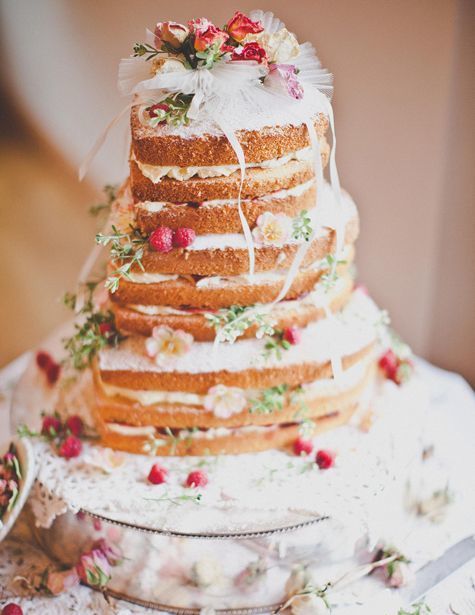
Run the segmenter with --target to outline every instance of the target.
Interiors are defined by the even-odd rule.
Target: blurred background
[[[324,65],[336,75],[334,103],[338,140],[337,160],[343,185],[353,194],[360,211],[363,227],[357,250],[359,279],[367,285],[379,304],[390,311],[394,325],[416,352],[441,366],[458,371],[475,383],[475,124],[473,106],[475,91],[474,53],[475,2],[468,0],[262,0],[258,8],[273,10],[302,41],[312,41]],[[117,60],[128,55],[134,42],[143,39],[144,29],[164,20],[182,21],[204,15],[222,25],[237,8],[245,12],[257,6],[251,1],[230,2],[207,0],[173,3],[156,0],[0,0],[1,57],[0,154],[0,318],[3,323],[0,366],[39,341],[67,316],[59,300],[65,290],[74,288],[79,268],[92,246],[96,223],[88,217],[88,207],[99,199],[100,188],[126,176],[127,132],[126,121],[110,137],[82,185],[77,180],[77,167],[105,125],[125,104],[116,91]]]

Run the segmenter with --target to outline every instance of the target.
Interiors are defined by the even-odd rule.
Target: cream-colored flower
[[[292,219],[284,214],[274,214],[270,212],[265,212],[258,217],[256,227],[253,231],[253,236],[257,245],[267,245],[281,247],[288,239],[291,233],[292,227]]]
[[[84,458],[84,462],[89,465],[99,469],[108,474],[112,473],[115,470],[123,466],[126,460],[126,456],[124,454],[109,448],[97,447],[92,447]]]
[[[193,584],[200,588],[207,588],[219,582],[222,578],[221,569],[219,562],[212,558],[208,557],[203,557],[203,558],[194,563],[191,570],[191,580]]]
[[[193,336],[182,330],[177,330],[164,326],[156,326],[152,331],[152,336],[147,339],[145,343],[146,351],[149,357],[153,359],[158,366],[162,366],[172,363],[189,351],[193,342]]]
[[[230,417],[234,414],[241,412],[245,408],[247,401],[241,389],[234,387],[228,387],[221,384],[210,388],[205,399],[204,405],[207,410],[213,412],[215,416],[225,419]]]
[[[151,69],[153,75],[158,74],[165,74],[177,72],[183,72],[187,70],[184,65],[181,61],[175,58],[165,58],[155,58],[151,63]]]
[[[256,41],[265,49],[269,62],[284,63],[288,62],[300,54],[300,46],[294,34],[290,32],[285,28],[282,28],[271,34],[264,32],[257,34],[251,34],[246,37],[245,42]]]
[[[292,600],[291,607],[291,613],[294,615],[329,615],[330,611],[324,599],[316,595],[305,595],[301,596],[297,596]]]

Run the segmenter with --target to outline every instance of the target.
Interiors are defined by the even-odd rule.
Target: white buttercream
[[[145,284],[155,284],[163,282],[176,280],[179,276],[176,274],[164,274],[160,273],[138,272],[130,272],[127,277],[127,280],[134,283]]]
[[[158,183],[165,177],[167,177],[181,181],[187,180],[194,176],[202,178],[210,178],[224,176],[228,176],[240,170],[239,164],[226,165],[194,166],[183,167],[177,166],[162,166],[146,164],[139,161],[132,157],[143,175],[149,179],[154,183]],[[305,161],[311,160],[313,156],[312,148],[308,147],[288,154],[281,157],[254,163],[246,163],[246,168],[276,168],[284,165],[292,160]]]
[[[315,179],[309,181],[286,190],[275,191],[275,192],[252,199],[242,199],[241,202],[244,203],[255,201],[271,201],[282,200],[287,198],[300,196],[309,190],[315,183]],[[136,204],[136,206],[151,213],[157,213],[167,208],[169,204],[167,202],[151,201],[146,201]],[[219,207],[229,205],[237,205],[238,199],[216,199],[200,202],[200,208],[206,208]],[[176,208],[176,203],[171,205]]]
[[[283,367],[304,363],[323,364],[330,360],[332,353],[337,352],[341,356],[351,355],[375,341],[376,335],[375,323],[380,319],[380,312],[370,298],[360,292],[355,292],[345,309],[337,316],[320,320],[311,324],[302,331],[302,339],[300,343],[283,352],[281,360],[271,356],[263,365],[262,357],[266,340],[248,339],[242,340],[232,345],[221,345],[215,348],[212,342],[195,342],[187,354],[178,358],[173,365],[158,366],[146,355],[143,340],[139,338],[129,338],[118,346],[102,349],[99,355],[100,370],[123,370],[139,372],[150,372],[205,373],[225,370],[233,372],[262,367]]]
[[[134,426],[118,423],[107,423],[108,429],[113,432],[123,436],[150,436],[155,434],[155,428],[152,426]]]

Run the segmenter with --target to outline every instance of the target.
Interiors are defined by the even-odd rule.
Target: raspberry
[[[46,376],[47,380],[50,385],[54,385],[57,381],[59,377],[61,369],[61,368],[60,364],[53,362],[47,366],[46,371]]]
[[[173,237],[173,245],[178,248],[186,248],[193,244],[196,237],[196,234],[194,230],[190,228],[180,227],[174,232]]]
[[[152,249],[159,252],[166,253],[172,250],[173,244],[173,231],[168,227],[159,227],[152,232],[149,238],[149,244]]]
[[[187,487],[205,487],[208,483],[208,477],[204,471],[197,470],[189,473],[185,483]]]
[[[379,360],[379,367],[383,372],[386,378],[391,380],[397,383],[397,375],[400,362],[396,354],[390,348]]]
[[[99,331],[101,335],[107,338],[113,332],[113,328],[111,323],[104,322],[104,323],[99,324]]]
[[[312,441],[304,439],[300,437],[294,441],[293,447],[294,453],[298,456],[305,455],[309,455],[313,449],[313,445]]]
[[[23,611],[21,607],[18,605],[13,603],[9,603],[3,607],[2,612],[1,610],[1,615],[23,615]]]
[[[322,449],[317,452],[315,460],[317,464],[320,469],[324,470],[328,469],[334,465],[335,455],[332,451]]]
[[[79,437],[83,434],[84,428],[83,421],[78,415],[74,415],[69,417],[66,421],[65,426],[74,436]]]
[[[67,459],[78,457],[82,451],[82,443],[80,439],[73,435],[71,435],[66,437],[64,441],[61,444],[58,451],[59,455]]]
[[[148,475],[148,481],[153,484],[157,485],[158,484],[166,483],[168,471],[157,463],[153,465]]]
[[[44,351],[38,351],[36,355],[36,361],[38,368],[42,370],[46,370],[49,365],[54,362],[50,354]]]
[[[44,415],[42,423],[41,434],[49,438],[54,438],[61,432],[62,428],[61,421],[57,417],[50,415]]]
[[[160,115],[156,112],[159,111],[164,111],[166,114],[170,109],[169,105],[162,103],[157,103],[148,108],[149,116],[153,118],[158,116]],[[166,120],[164,120],[159,123],[162,124],[166,123]]]
[[[296,345],[300,343],[301,339],[301,333],[298,327],[294,326],[284,328],[283,335],[283,339],[292,345]]]

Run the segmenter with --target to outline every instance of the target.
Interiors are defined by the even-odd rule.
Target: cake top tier
[[[299,44],[296,37],[270,12],[254,11],[247,16],[237,11],[221,29],[205,18],[193,19],[185,25],[174,22],[158,22],[153,32],[146,30],[146,42],[135,44],[131,57],[121,60],[119,68],[119,89],[124,94],[135,94],[132,105],[140,107],[138,113],[143,124],[165,135],[191,136],[224,134],[228,137],[238,130],[257,130],[264,127],[307,123],[319,113],[328,113],[328,101],[332,92],[332,76],[322,68],[312,45],[308,43]]]

